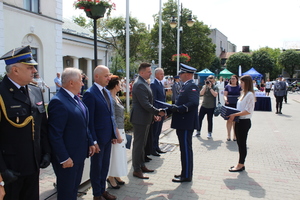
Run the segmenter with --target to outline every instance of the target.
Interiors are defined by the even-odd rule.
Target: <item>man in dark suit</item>
[[[153,97],[152,92],[147,81],[151,75],[151,71],[150,64],[146,63],[141,63],[139,67],[139,75],[136,79],[133,85],[132,96],[132,108],[131,113],[130,120],[133,125],[134,131],[134,137],[132,153],[132,164],[134,169],[133,176],[143,179],[147,179],[150,177],[145,177],[142,172],[155,172],[149,169],[145,166],[145,153],[144,149],[146,144],[149,131],[150,125],[155,115],[165,116],[165,110],[158,109],[153,106]]]
[[[171,127],[175,129],[178,137],[180,147],[181,155],[181,163],[182,169],[181,174],[174,176],[173,182],[189,182],[192,180],[193,170],[193,162],[192,139],[193,130],[198,128],[198,117],[197,113],[199,102],[199,89],[193,81],[193,76],[196,69],[187,65],[181,64],[181,69],[179,73],[180,78],[183,83],[181,90],[175,105],[171,109],[173,113]]]
[[[47,126],[47,120],[43,97],[40,88],[29,84],[32,80],[34,75],[37,71],[34,66],[37,65],[36,61],[32,58],[31,49],[29,46],[16,48],[2,56],[0,60],[4,59],[6,64],[6,74],[0,85],[0,172],[3,179],[4,185],[6,194],[4,200],[17,200],[22,199],[39,200],[39,168],[46,168],[50,163],[50,155],[51,151],[48,139]]]
[[[76,200],[79,185],[81,181],[84,165],[84,161],[86,157],[91,156],[95,153],[95,148],[88,127],[88,109],[77,96],[82,86],[81,70],[74,68],[66,68],[62,74],[62,87],[58,92],[51,100],[48,107],[49,125],[49,135],[50,141],[53,151],[53,156],[52,163],[57,179],[57,200]]]
[[[154,104],[153,103],[154,107],[158,108],[159,106],[159,104],[154,101],[157,100],[162,102],[166,102],[166,98],[165,91],[162,81],[164,77],[164,70],[161,68],[156,68],[154,74],[155,72],[155,78],[153,82],[150,85],[152,91]],[[160,120],[155,122],[152,124],[153,130],[153,144],[152,155],[157,156],[161,156],[157,153],[166,153],[160,149],[159,146],[159,136],[161,132],[164,119],[162,116]]]
[[[106,66],[100,65],[95,68],[94,73],[94,80],[95,82],[92,87],[87,90],[83,96],[83,100],[89,109],[89,113],[90,119],[89,126],[96,148],[100,153],[94,155],[91,159],[91,167],[90,176],[93,192],[94,200],[108,199],[112,200],[117,198],[113,195],[109,194],[106,190],[106,180],[109,168],[110,159],[111,151],[111,144],[116,142],[117,135],[116,134],[116,125],[114,115],[114,110],[112,98],[108,90],[105,88],[108,84],[111,78],[111,75],[109,70]]]
[[[172,104],[175,104],[180,92],[181,86],[181,85],[180,81],[179,76],[174,76],[174,82],[172,86]]]

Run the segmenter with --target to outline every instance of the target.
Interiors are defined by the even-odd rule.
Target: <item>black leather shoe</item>
[[[182,176],[180,175],[174,175],[174,178],[180,178]]]
[[[152,160],[150,157],[146,156],[145,158],[145,162],[148,162]]]
[[[117,183],[116,186],[113,186],[108,178],[107,180],[106,180],[108,184],[109,184],[111,188],[115,189],[119,189],[120,187]]]
[[[238,169],[234,169],[234,166],[232,166],[229,170],[229,172],[240,172],[245,170],[245,166],[241,167],[243,168]]]
[[[162,149],[157,149],[156,152],[159,153],[165,153],[167,152],[160,150]]]
[[[172,182],[181,182],[179,183],[184,182],[191,182],[192,180],[192,178],[178,178],[176,179],[172,179]]]
[[[152,153],[153,156],[158,156],[159,158],[160,154],[159,154],[155,152],[156,153]]]

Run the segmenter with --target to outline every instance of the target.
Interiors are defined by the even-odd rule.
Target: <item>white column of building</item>
[[[76,57],[72,56],[73,60],[73,67],[79,69],[79,59]]]
[[[3,2],[0,2],[0,57],[6,53],[5,51],[4,42],[4,24],[3,7]],[[4,63],[1,59],[0,64],[0,74],[3,74],[5,71],[5,61]]]
[[[93,75],[92,64],[92,59],[85,58],[87,61],[87,70],[88,84],[88,88],[92,86]]]

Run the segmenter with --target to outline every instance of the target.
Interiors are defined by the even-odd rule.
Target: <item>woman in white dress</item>
[[[238,172],[243,171],[245,170],[245,166],[244,164],[247,153],[247,139],[248,133],[251,127],[251,118],[254,110],[255,102],[255,95],[254,93],[252,80],[251,76],[247,75],[240,77],[240,85],[242,89],[241,95],[237,103],[237,108],[240,112],[229,115],[229,119],[227,120],[233,121],[236,116],[239,116],[239,121],[235,123],[235,130],[236,136],[239,152],[239,160],[237,165],[230,167],[229,171],[232,172]]]
[[[107,86],[107,88],[110,92],[113,99],[115,112],[114,113],[117,126],[119,133],[117,137],[122,141],[121,143],[117,143],[112,145],[111,154],[110,164],[107,181],[110,186],[114,189],[118,189],[121,187],[118,185],[124,185],[125,183],[126,182],[122,181],[120,177],[125,176],[127,176],[128,172],[127,163],[126,146],[125,148],[126,142],[126,137],[124,127],[124,107],[121,101],[116,94],[121,90],[121,82],[118,76],[114,75],[113,75]]]
[[[222,76],[220,76],[218,82],[217,80],[217,84],[219,91],[219,100],[222,105],[223,105],[225,104],[223,96],[224,96],[224,80]]]

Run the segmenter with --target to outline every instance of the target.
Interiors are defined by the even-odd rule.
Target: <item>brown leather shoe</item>
[[[142,172],[147,173],[147,172],[150,173],[155,171],[153,170],[148,169],[146,166],[142,166],[144,167],[141,167]]]
[[[117,198],[117,197],[111,194],[109,194],[106,190],[104,193],[103,191],[102,197],[103,195],[104,199],[109,200],[116,200]]]
[[[105,198],[101,195],[102,196],[97,196],[92,199],[94,200],[105,200]]]
[[[143,171],[136,172],[135,170],[133,173],[133,176],[141,179],[149,179],[149,177],[144,176],[142,172]]]

